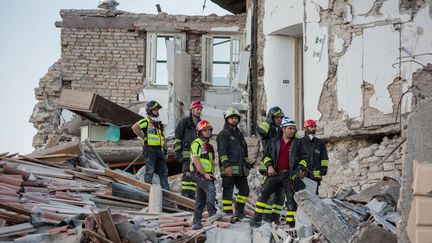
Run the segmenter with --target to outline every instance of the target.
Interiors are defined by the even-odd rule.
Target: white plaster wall
[[[295,72],[294,68],[295,64],[294,62],[295,50],[295,39],[287,36],[270,36],[272,35],[266,37],[266,44],[264,50],[264,66],[265,70],[264,75],[264,84],[267,100],[267,109],[274,106],[278,106],[281,107],[285,114],[293,118],[295,113],[294,106],[295,95],[294,90]],[[289,80],[288,84],[282,82],[284,80]]]
[[[401,14],[399,8],[399,0],[390,0],[384,1],[379,11],[381,15],[377,16],[367,15],[372,8],[373,4],[376,0],[351,0],[348,2],[352,5],[354,14],[353,24],[370,24],[374,22],[379,21],[405,22],[410,20],[410,14]]]
[[[354,118],[361,121],[362,109],[362,93],[361,86],[363,82],[362,75],[362,42],[363,40],[361,36],[357,36],[352,39],[351,44],[343,56],[339,59],[337,73],[337,83],[336,87],[337,91],[338,110],[346,113],[350,118]]]
[[[402,51],[402,56],[415,55],[427,53],[432,53],[432,18],[429,14],[430,3],[419,11],[414,17],[413,22],[406,23],[402,25],[402,33],[401,37],[402,47],[407,50],[409,54],[405,51]],[[416,63],[411,62],[401,63],[401,76],[408,81],[404,85],[403,91],[406,91],[412,83],[412,74],[418,69],[423,67]],[[404,58],[401,60],[414,60],[424,65],[428,63],[432,63],[432,55],[423,55],[414,58],[416,59],[408,58]],[[407,112],[411,110],[410,100],[411,100],[410,94],[406,94],[402,102],[402,113]]]
[[[399,53],[399,32],[393,29],[391,25],[377,27],[364,29],[363,40],[364,62],[363,77],[364,81],[371,83],[374,87],[375,92],[369,101],[370,106],[376,108],[385,114],[392,113],[393,111],[393,104],[389,92],[387,88],[394,80],[398,75],[398,68],[393,68],[392,64],[398,61]]]
[[[318,23],[306,23],[306,32],[304,40],[305,41],[304,60],[303,65],[304,63],[304,113],[305,119],[312,119],[317,120],[321,118],[321,114],[318,110],[318,106],[321,93],[324,83],[328,77],[328,29],[325,27],[320,27]],[[318,61],[312,56],[316,48],[315,38],[320,34],[324,34],[325,36],[324,43],[322,48],[320,61]]]
[[[349,4],[353,7],[354,14],[358,16],[359,15],[364,15],[368,13],[372,8],[375,1],[376,0],[349,0]]]
[[[303,21],[303,12],[304,14],[303,1],[301,0],[265,0],[264,8],[265,6],[263,25],[263,29],[264,35],[270,34],[276,31],[292,25],[301,24]]]

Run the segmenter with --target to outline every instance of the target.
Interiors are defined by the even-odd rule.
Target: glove
[[[320,170],[321,172],[321,176],[325,176],[327,173],[327,169],[329,168],[324,166],[320,168],[322,169]]]

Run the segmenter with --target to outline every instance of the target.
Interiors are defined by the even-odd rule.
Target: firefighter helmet
[[[272,117],[278,116],[283,117],[285,116],[281,108],[277,106],[270,108],[268,112],[267,118],[272,119],[274,118]]]
[[[152,100],[148,102],[147,101],[146,108],[146,113],[150,115],[151,111],[154,109],[160,109],[163,107],[156,101]]]
[[[317,125],[315,121],[311,119],[309,119],[305,121],[304,124],[304,128],[310,127],[311,126],[316,127]]]
[[[280,127],[281,125],[281,127],[292,126],[296,126],[295,120],[291,119],[287,117],[284,117],[282,120]]]
[[[224,113],[224,118],[226,122],[228,118],[233,116],[237,116],[240,122],[241,116],[238,110],[232,107],[230,108],[225,112]]]

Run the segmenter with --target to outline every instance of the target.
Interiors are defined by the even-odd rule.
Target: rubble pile
[[[152,242],[176,240],[186,240],[197,237],[211,227],[226,227],[230,224],[228,220],[207,224],[204,230],[197,231],[191,230],[192,212],[195,201],[183,197],[179,194],[163,190],[158,194],[152,194],[152,186],[136,179],[136,176],[120,171],[114,171],[99,164],[97,160],[89,160],[90,156],[83,156],[77,142],[72,142],[75,146],[61,144],[47,149],[48,152],[57,151],[57,154],[41,155],[43,151],[28,155],[19,155],[15,153],[0,153],[0,242],[63,242],[67,241],[78,242],[82,240],[97,242],[120,242],[124,240],[131,242]],[[78,157],[86,157],[86,165],[91,164],[99,169],[82,167]],[[161,204],[161,210],[157,212],[152,211],[152,201]],[[71,150],[80,151],[74,155]],[[47,159],[42,161],[41,156]]]
[[[96,153],[88,154],[92,149],[84,149],[84,144],[92,147],[88,141],[82,144],[76,141],[67,143],[56,144],[28,155],[0,153],[0,241],[25,242],[37,241],[46,242],[67,241],[78,242],[82,240],[93,242],[185,242],[189,240],[202,242],[206,239],[210,242],[222,242],[229,237],[237,237],[239,242],[261,242],[266,239],[270,242],[362,242],[372,234],[374,240],[379,238],[383,242],[391,242],[397,235],[396,225],[400,217],[396,210],[396,205],[399,195],[399,185],[397,181],[387,178],[359,193],[348,190],[340,191],[333,199],[322,199],[304,190],[295,194],[299,207],[295,229],[285,225],[265,224],[256,229],[250,227],[247,220],[253,216],[256,194],[252,192],[246,204],[246,217],[241,223],[231,224],[228,216],[211,224],[206,221],[207,215],[204,215],[204,229],[194,231],[191,226],[194,205],[194,201],[171,191],[161,190],[151,190],[155,185],[144,183],[138,170],[136,176],[123,171],[110,169]],[[258,178],[253,170],[249,178]],[[177,176],[171,182],[178,180]]]

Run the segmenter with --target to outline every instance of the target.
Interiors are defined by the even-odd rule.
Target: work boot
[[[260,227],[261,225],[261,220],[258,220],[254,218],[250,220],[249,223],[251,227],[256,228]]]
[[[224,213],[220,212],[216,212],[216,213],[210,216],[209,215],[208,222],[211,223],[212,223],[224,217],[225,215]]]
[[[235,216],[233,217],[231,217],[230,222],[230,223],[235,224],[233,223],[241,222],[241,217]]]
[[[203,228],[203,225],[200,223],[195,223],[192,225],[192,229],[194,230],[198,230]]]

